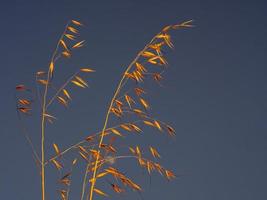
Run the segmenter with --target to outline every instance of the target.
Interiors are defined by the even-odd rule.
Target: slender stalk
[[[125,72],[118,86],[112,99],[109,107],[107,112],[104,124],[101,134],[101,135],[98,147],[98,151],[95,163],[93,175],[92,180],[93,180],[91,185],[90,192],[89,200],[92,200],[93,198],[93,193],[95,185],[96,179],[95,180],[97,169],[97,165],[99,158],[101,145],[102,145],[104,137],[104,135],[109,118],[111,109],[116,98],[121,88],[121,86],[125,77],[125,73],[128,72],[131,67],[131,65],[129,65],[129,66]]]
[[[48,90],[48,88],[49,82],[51,78],[50,67],[48,67],[47,73],[47,77],[45,87],[42,104],[42,110],[41,115],[42,113],[41,120],[41,186],[42,196],[42,200],[45,200],[45,123],[46,105]],[[60,42],[62,39],[66,31],[69,24],[68,22],[67,25],[66,25],[63,33],[57,43],[56,49],[54,50],[50,63],[50,64],[55,61],[54,60],[59,48]]]
[[[85,191],[86,187],[86,183],[88,172],[87,172],[89,168],[90,164],[89,162],[86,167],[85,174],[84,175],[82,189],[81,200],[85,199],[84,198]]]
[[[48,91],[48,84],[50,77],[49,73],[47,73],[47,84],[45,85],[45,89],[43,97],[42,113],[41,122],[41,182],[42,196],[42,200],[45,200],[45,164],[44,166],[45,158],[45,122],[46,104],[46,99]]]
[[[123,86],[125,85],[124,80],[128,81],[126,75],[132,67],[137,61],[143,53],[148,47],[155,39],[158,34],[157,35],[153,37],[149,43],[141,50],[135,58],[130,64],[125,71],[118,85],[113,97],[111,101],[106,115],[105,120],[101,134],[101,135],[98,147],[98,152],[97,154],[93,172],[92,183],[90,189],[90,193],[89,200],[92,200],[93,198],[93,194],[95,186],[96,181],[97,167],[100,154],[100,150],[105,134],[106,126],[107,126],[111,110],[112,107],[114,102],[118,95],[122,87]]]

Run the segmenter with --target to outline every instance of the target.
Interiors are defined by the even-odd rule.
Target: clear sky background
[[[121,74],[137,53],[163,26],[194,18],[195,28],[184,31],[171,32],[176,49],[168,53],[169,67],[165,75],[164,88],[155,88],[150,91],[150,100],[154,115],[165,121],[170,122],[178,133],[174,141],[147,130],[142,136],[132,139],[144,143],[152,142],[160,148],[165,166],[172,169],[180,176],[172,182],[167,182],[158,175],[152,176],[151,183],[148,176],[130,163],[126,166],[133,169],[134,178],[143,185],[144,191],[142,198],[146,200],[158,200],[162,199],[175,200],[248,200],[252,199],[263,200],[267,199],[267,133],[267,106],[266,73],[267,55],[267,5],[266,1],[243,1],[149,0],[118,0],[108,1],[80,0],[34,1],[2,1],[0,6],[1,28],[0,47],[1,63],[1,99],[0,132],[1,136],[0,155],[0,199],[19,200],[40,199],[39,178],[28,146],[20,130],[15,108],[14,91],[15,86],[20,83],[32,84],[35,72],[46,67],[55,44],[68,19],[78,19],[87,25],[82,32],[82,36],[87,42],[85,47],[76,54],[71,62],[61,67],[62,78],[80,67],[92,67],[98,71],[89,78],[90,90],[76,90],[75,97],[68,111],[60,107],[54,110],[59,119],[53,127],[49,128],[48,142],[56,142],[63,148],[81,139],[93,131],[99,130],[102,126],[106,109]],[[122,197],[111,193],[111,199],[127,199],[131,200],[142,199],[137,193],[130,192]],[[39,123],[38,119],[32,119],[26,122],[32,127],[32,136],[35,140],[39,135],[38,129]],[[71,194],[72,200],[79,195],[80,181],[76,181]],[[56,199],[56,193],[51,181],[49,199]]]

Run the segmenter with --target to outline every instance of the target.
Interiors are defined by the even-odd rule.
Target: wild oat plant
[[[154,36],[151,40],[137,55],[125,70],[120,80],[111,100],[105,117],[104,124],[101,131],[88,135],[87,137],[63,150],[61,150],[56,143],[50,144],[46,144],[46,128],[55,122],[56,116],[50,112],[50,108],[58,103],[67,108],[73,98],[70,91],[76,87],[85,88],[89,87],[85,77],[96,70],[89,68],[82,68],[72,75],[58,88],[54,83],[54,75],[58,59],[70,59],[73,53],[84,45],[85,41],[80,39],[79,29],[83,27],[83,24],[75,20],[71,20],[66,26],[60,38],[52,55],[47,71],[38,71],[35,78],[36,84],[35,90],[23,84],[16,85],[16,103],[19,119],[26,117],[32,116],[33,109],[39,106],[40,114],[41,133],[40,139],[41,147],[37,150],[31,139],[30,134],[25,131],[25,136],[31,147],[34,159],[38,167],[41,181],[41,199],[46,200],[46,188],[47,166],[52,164],[59,173],[60,177],[57,181],[59,185],[58,191],[61,199],[65,200],[69,199],[69,194],[72,181],[72,170],[78,162],[84,162],[86,167],[85,171],[82,171],[81,200],[92,200],[95,194],[107,197],[109,192],[101,188],[106,182],[115,193],[123,193],[129,188],[140,193],[143,189],[127,174],[119,169],[114,167],[114,163],[118,160],[132,159],[136,160],[138,166],[145,169],[149,175],[154,171],[157,172],[169,180],[175,178],[175,174],[170,170],[162,166],[159,161],[161,157],[158,150],[150,144],[145,148],[137,144],[132,146],[125,145],[125,137],[130,134],[143,134],[142,129],[146,126],[156,129],[160,132],[165,132],[171,137],[175,136],[175,130],[168,124],[151,115],[149,111],[150,105],[147,100],[146,95],[148,94],[146,82],[154,81],[160,85],[166,68],[167,63],[164,53],[166,49],[175,47],[171,41],[170,31],[185,28],[192,27],[192,20],[177,24],[164,27],[159,33]],[[53,148],[55,153],[52,157],[48,158],[45,154],[47,148]],[[64,157],[68,157],[76,155],[70,162]],[[114,118],[120,118],[116,121]],[[120,122],[115,125],[114,122]]]

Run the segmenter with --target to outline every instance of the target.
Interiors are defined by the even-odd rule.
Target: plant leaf
[[[69,93],[66,89],[64,89],[62,90],[65,96],[70,100],[71,100],[71,97]]]
[[[116,134],[114,135],[122,136],[122,135],[118,130],[111,128],[113,129],[110,129],[112,133]]]
[[[57,155],[58,153],[59,155],[60,151],[57,144],[53,143],[53,147]]]
[[[82,88],[86,88],[84,85],[77,81],[73,80],[71,82],[77,86]]]
[[[83,24],[76,20],[72,20],[72,23],[79,26],[82,26]]]
[[[95,72],[95,70],[88,68],[81,68],[80,71],[85,72]]]
[[[149,109],[150,106],[149,105],[147,101],[142,98],[140,98],[140,101],[141,103],[145,109]]]
[[[63,41],[61,38],[60,43],[67,51],[69,51],[67,46],[65,42],[64,43],[64,39]]]
[[[160,158],[161,157],[157,150],[154,148],[150,146],[149,148],[151,153],[154,158]]]
[[[66,28],[71,32],[77,34],[78,32],[78,30],[73,27],[69,26]]]
[[[82,41],[81,41],[72,46],[73,49],[82,47],[84,44],[85,40],[84,40]]]
[[[63,167],[63,165],[57,161],[56,160],[52,160],[53,163],[58,170],[62,169]]]
[[[75,40],[75,36],[70,34],[65,34],[66,37],[71,40]]]
[[[77,76],[74,77],[78,80],[76,81],[78,81],[85,86],[88,87],[88,83],[87,85],[86,81],[84,81],[81,77]]]
[[[57,96],[58,101],[63,105],[66,107],[68,106],[67,102],[63,97]]]
[[[52,76],[54,71],[54,63],[53,60],[50,64],[49,69],[50,76]],[[46,83],[47,85],[47,80]]]
[[[17,85],[16,88],[17,91],[25,91],[27,89],[25,85],[21,84],[19,85]]]
[[[98,189],[94,188],[94,192],[100,195],[105,196],[107,197],[108,195],[102,191]]]
[[[154,123],[157,128],[161,131],[162,131],[162,129],[159,122],[155,120],[154,119]]]

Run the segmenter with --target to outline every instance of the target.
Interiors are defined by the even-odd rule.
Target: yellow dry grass
[[[84,77],[89,73],[95,72],[95,70],[88,68],[82,68],[70,76],[54,93],[51,98],[48,98],[48,93],[53,86],[54,74],[57,69],[57,61],[60,59],[70,59],[74,51],[84,46],[86,40],[80,40],[80,36],[79,32],[83,25],[82,23],[76,20],[72,20],[66,25],[62,34],[59,39],[48,66],[47,71],[38,71],[35,78],[37,86],[37,93],[39,97],[41,109],[41,139],[40,156],[37,152],[27,133],[26,138],[31,145],[34,157],[40,169],[41,179],[41,199],[46,200],[46,169],[47,165],[53,164],[58,171],[62,172],[66,166],[62,157],[67,156],[70,151],[77,152],[77,157],[71,162],[70,171],[62,175],[58,182],[61,186],[59,193],[61,200],[68,200],[71,183],[72,170],[78,161],[86,163],[86,168],[84,172],[82,190],[80,200],[87,199],[92,200],[95,194],[102,196],[108,197],[108,191],[103,191],[100,184],[96,187],[97,182],[100,182],[107,177],[113,178],[114,182],[109,183],[112,191],[119,194],[125,192],[127,187],[135,191],[142,191],[142,187],[140,186],[118,169],[110,166],[118,160],[129,159],[135,159],[138,166],[146,169],[150,175],[154,170],[169,180],[175,178],[175,174],[161,165],[159,161],[161,157],[158,149],[150,145],[146,148],[140,147],[137,143],[135,147],[128,147],[129,152],[126,156],[121,154],[121,147],[114,144],[114,138],[116,138],[122,143],[124,138],[131,133],[135,133],[142,134],[143,127],[145,126],[154,128],[160,132],[165,132],[171,136],[175,136],[175,130],[168,124],[150,115],[148,111],[151,109],[151,105],[145,96],[150,93],[145,89],[145,82],[151,80],[160,84],[166,69],[167,61],[162,50],[165,48],[173,48],[170,32],[173,30],[192,27],[192,20],[173,25],[166,26],[157,34],[145,46],[137,55],[125,70],[117,86],[109,105],[101,131],[89,135],[84,139],[63,150],[62,151],[56,143],[52,143],[55,153],[54,157],[48,158],[45,154],[47,146],[46,141],[46,132],[47,122],[54,123],[57,118],[53,114],[49,112],[49,108],[52,104],[57,102],[67,108],[70,102],[74,98],[71,94],[71,90],[75,87],[87,88],[88,84]],[[33,107],[32,100],[34,96],[33,90],[22,84],[16,86],[17,96],[17,108],[20,118],[23,116],[30,116]],[[112,118],[119,118],[121,123],[111,126],[108,124]]]

